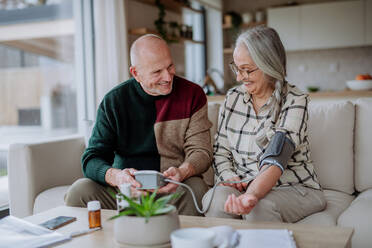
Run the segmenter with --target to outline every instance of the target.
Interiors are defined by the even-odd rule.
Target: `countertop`
[[[343,90],[341,91],[323,91],[311,93],[309,93],[310,98],[338,98],[355,98],[368,97],[372,97],[372,90],[363,90],[359,91],[347,90]],[[217,102],[222,101],[225,99],[225,95],[215,95],[213,96],[207,96],[208,102]]]

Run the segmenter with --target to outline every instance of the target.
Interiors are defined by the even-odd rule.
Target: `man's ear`
[[[137,82],[140,82],[141,81],[139,77],[138,73],[135,67],[134,66],[130,66],[130,69],[129,67],[131,75],[135,78]]]
[[[137,77],[137,72],[135,67],[134,66],[130,66],[130,69],[129,67],[131,75],[135,78]]]

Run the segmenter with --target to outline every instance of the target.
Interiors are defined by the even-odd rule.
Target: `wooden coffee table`
[[[299,224],[277,223],[248,223],[243,220],[238,220],[215,218],[187,216],[180,216],[181,228],[196,227],[208,227],[222,225],[228,225],[236,229],[288,229],[293,231],[297,247],[301,248],[312,247],[322,247],[326,248],[339,247],[350,247],[350,243],[353,232],[353,228],[329,227],[325,227]],[[102,215],[103,229],[95,232],[78,237],[64,243],[57,245],[56,247],[123,247],[114,240],[113,233],[113,221],[108,221],[108,218],[116,214],[115,210],[102,210]],[[25,220],[38,224],[55,217],[63,215],[66,216],[73,216],[77,217],[77,221],[60,228],[58,232],[66,234],[88,228],[87,208],[80,208],[61,206],[32,216],[26,217]]]

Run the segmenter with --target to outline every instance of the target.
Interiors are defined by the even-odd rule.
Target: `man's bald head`
[[[173,78],[175,74],[175,68],[168,45],[163,39],[155,35],[144,35],[139,38],[132,44],[130,52],[131,62],[130,71],[132,75],[146,93],[153,96],[169,94],[172,90],[173,82]]]
[[[147,34],[140,37],[136,40],[135,40],[131,46],[130,50],[130,54],[131,66],[137,66],[141,64],[141,59],[145,58],[150,54],[161,51],[164,49],[169,52],[169,50],[168,46],[164,39],[154,34]]]

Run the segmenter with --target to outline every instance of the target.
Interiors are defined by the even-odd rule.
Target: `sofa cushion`
[[[372,182],[371,178],[372,172],[372,161],[371,157],[372,137],[372,131],[371,127],[372,119],[372,99],[363,98],[365,99],[359,99],[356,103],[356,110],[355,133],[355,186],[358,191],[363,191],[367,189],[372,188]]]
[[[65,185],[67,186],[62,186],[54,187],[44,191],[37,195],[37,196],[35,200],[33,211],[33,215],[47,210],[53,208],[63,205],[65,205],[64,202],[64,197],[69,187],[69,185]]]
[[[309,106],[309,136],[311,153],[311,157],[314,162],[314,166],[320,183],[324,189],[336,190],[350,194],[354,193],[353,153],[353,143],[354,121],[355,108],[353,104],[349,102],[320,104],[322,103],[311,102]]]
[[[218,103],[209,103],[208,106],[208,117],[209,119],[212,123],[213,124],[210,130],[211,140],[213,146],[214,141],[214,137],[217,129],[217,125],[220,108],[221,105]],[[203,176],[204,181],[206,182],[208,186],[213,186],[214,182],[214,174],[213,169],[214,168],[210,167],[207,172],[204,173]]]
[[[212,146],[214,142],[214,138],[217,128],[218,118],[219,116],[220,106],[222,106],[218,103],[208,103],[208,119],[212,122],[212,126],[210,130],[212,144]]]
[[[326,226],[336,226],[337,222],[337,219],[340,215],[350,204],[353,201],[354,197],[348,194],[331,190],[324,190],[324,194],[326,199],[327,205],[325,209],[321,212],[313,214],[296,223],[315,225]]]
[[[339,226],[346,227],[350,227],[354,228],[354,233],[351,241],[352,247],[371,247],[372,241],[371,229],[372,211],[372,188],[360,194],[351,204],[350,207],[345,210],[340,216],[337,222]]]

